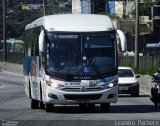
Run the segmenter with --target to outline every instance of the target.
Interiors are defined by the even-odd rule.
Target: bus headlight
[[[105,88],[111,88],[117,85],[117,82],[109,82],[111,83],[107,83],[102,86]]]
[[[65,86],[58,84],[54,82],[47,82],[47,85],[55,89],[59,89]]]
[[[108,86],[109,87],[111,88],[115,85],[113,83],[109,83]]]

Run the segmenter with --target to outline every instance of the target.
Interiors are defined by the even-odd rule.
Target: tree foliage
[[[10,15],[7,14],[6,23],[6,33],[7,39],[12,38],[18,38],[23,36],[23,33],[26,25],[36,19],[42,16],[43,16],[43,9],[39,10],[29,10],[31,11],[26,10],[22,10],[21,5],[22,4],[32,4],[30,3],[42,4],[43,2],[43,0],[9,0],[6,2],[7,10],[11,9],[14,12]],[[52,14],[65,13],[71,12],[71,9],[69,8],[59,8],[59,4],[60,0],[44,0],[46,5],[46,14],[48,15]],[[1,13],[3,12],[2,10],[2,6],[0,6],[0,41],[2,38],[2,27],[3,25]],[[1,0],[0,2],[2,2]]]

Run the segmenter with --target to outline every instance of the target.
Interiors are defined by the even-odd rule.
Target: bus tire
[[[31,88],[30,79],[29,82],[29,98],[31,98]]]
[[[31,100],[31,109],[38,109],[39,107],[39,101],[32,99]]]
[[[42,95],[42,87],[40,82],[40,109],[43,109],[44,111],[45,107],[45,106],[43,102]]]
[[[101,111],[104,112],[110,112],[110,103],[102,103],[101,105],[100,103]]]
[[[46,112],[53,112],[54,106],[53,104],[47,104],[46,102],[45,107]]]

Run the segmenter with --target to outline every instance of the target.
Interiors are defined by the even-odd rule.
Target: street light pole
[[[7,59],[7,54],[6,51],[7,53],[6,46],[6,5],[5,7],[6,3],[5,5],[5,0],[3,0],[3,50],[4,48],[3,55],[4,61],[8,60]]]
[[[127,18],[126,17],[126,8],[127,4],[126,0],[123,0],[123,19]]]
[[[138,69],[139,67],[139,0],[136,0],[136,20],[135,24],[136,22],[135,31],[135,68]]]
[[[43,9],[44,17],[46,14],[46,9],[45,4],[45,0],[43,0]]]

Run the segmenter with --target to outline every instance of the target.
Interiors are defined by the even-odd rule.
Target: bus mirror
[[[39,38],[39,52],[44,52],[44,47],[45,35],[44,31],[43,29],[40,33]]]
[[[117,30],[117,33],[120,39],[121,48],[123,52],[126,51],[127,51],[127,40],[125,35],[121,30]]]

